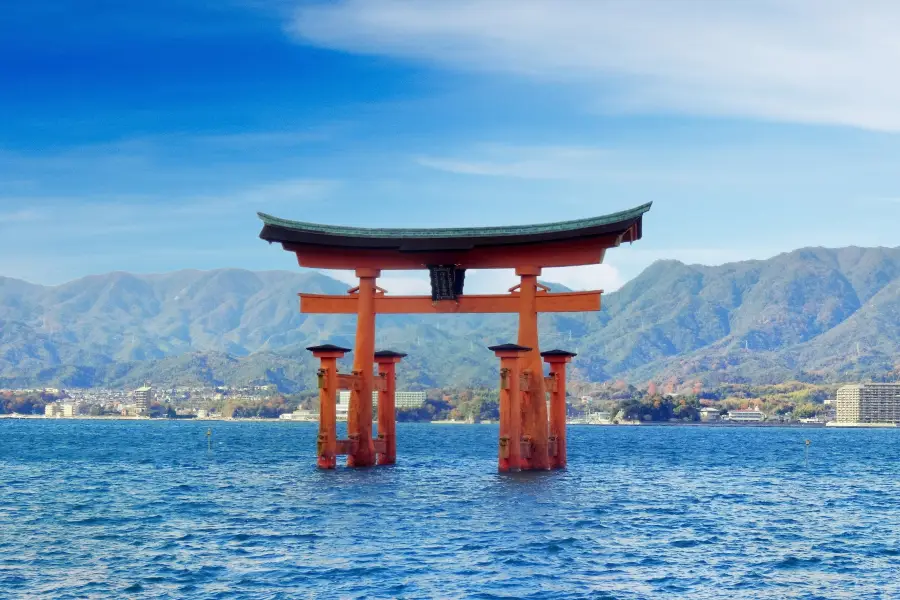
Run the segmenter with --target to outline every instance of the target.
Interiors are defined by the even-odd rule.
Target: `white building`
[[[707,422],[714,421],[718,421],[720,416],[720,412],[718,409],[710,407],[705,407],[700,409],[699,413],[701,421]]]
[[[764,413],[757,409],[753,408],[754,409],[738,409],[729,411],[728,416],[728,421],[739,422],[761,422],[765,420],[766,416]]]
[[[73,417],[77,415],[77,408],[75,404],[71,403],[64,403],[62,406],[62,417]]]
[[[422,407],[426,399],[426,392],[395,391],[395,409],[410,409]],[[351,392],[348,390],[340,390],[336,400],[336,408],[337,420],[346,420],[348,412]],[[377,414],[378,396],[378,390],[372,392],[373,415]]]
[[[294,411],[295,412],[282,414],[278,416],[282,420],[305,421],[317,421],[319,417],[318,413],[308,410],[299,408]]]
[[[138,414],[147,414],[152,400],[152,388],[149,386],[144,386],[133,391],[133,396],[135,409]]]
[[[424,405],[426,398],[425,392],[395,391],[395,404],[396,408],[418,408]]]
[[[58,403],[50,403],[45,406],[45,417],[57,417],[62,416],[62,406]]]
[[[841,423],[900,423],[900,384],[894,383],[872,383],[870,384],[850,385],[839,388],[836,395],[836,422]]]

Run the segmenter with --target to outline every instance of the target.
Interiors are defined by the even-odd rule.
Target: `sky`
[[[685,0],[481,0],[344,0],[305,2],[285,0],[168,0],[111,2],[104,0],[0,1],[0,275],[51,285],[110,270],[152,273],[188,268],[298,269],[293,255],[259,240],[257,210],[295,220],[374,227],[453,227],[538,223],[602,215],[653,201],[640,242],[608,251],[604,265],[545,271],[544,278],[573,288],[614,290],[660,258],[707,264],[765,258],[804,246],[897,246],[900,211],[900,3],[891,1],[773,0],[721,2]],[[393,293],[427,292],[427,273],[388,272],[380,283]],[[482,272],[467,279],[469,291],[504,291],[512,275]]]

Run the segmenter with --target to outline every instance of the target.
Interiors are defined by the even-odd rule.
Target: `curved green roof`
[[[624,229],[641,218],[651,207],[651,202],[631,209],[601,216],[583,219],[540,224],[496,227],[452,228],[365,228],[358,227],[327,225],[283,219],[259,212],[258,215],[265,225],[259,237],[271,242],[298,242],[298,235],[329,236],[344,238],[385,239],[458,239],[544,236],[548,234],[560,234],[579,232],[586,230],[613,229],[620,224]]]

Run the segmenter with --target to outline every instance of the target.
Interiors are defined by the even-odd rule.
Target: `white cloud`
[[[391,295],[415,295],[430,294],[430,283],[428,273],[424,271],[383,271],[383,276],[378,278],[376,284],[387,291]],[[359,281],[352,270],[321,270],[325,275],[346,283],[351,287],[358,285]]]
[[[623,286],[625,282],[617,268],[609,264],[553,268],[545,269],[542,278],[550,282],[557,282],[569,288],[576,290],[602,290],[606,292],[612,292]]]
[[[194,228],[198,217],[209,223],[232,219],[236,213],[252,220],[254,210],[268,210],[290,206],[296,208],[326,199],[339,183],[333,180],[301,179],[290,179],[249,186],[216,196],[185,195],[182,199],[151,195],[142,196],[122,195],[51,197],[0,197],[0,207],[24,206],[28,207],[0,214],[0,226],[15,227],[15,234],[23,240],[34,240],[36,231],[42,236],[52,235],[54,240],[92,238],[99,235],[174,230],[179,227]],[[151,245],[147,252],[158,252]]]
[[[606,1],[556,0],[437,0],[416,3],[398,0],[347,0],[303,7],[295,13],[288,30],[305,42],[344,50],[422,60],[462,69],[508,73],[557,82],[566,81],[591,91],[600,108],[612,110],[729,115],[797,122],[837,124],[880,130],[900,131],[900,78],[895,76],[900,59],[900,4],[892,0],[761,0],[757,2],[711,2],[707,0]]]
[[[25,208],[3,213],[0,213],[0,224],[7,224],[27,222],[37,221],[46,217],[46,214],[42,211],[31,208]],[[11,204],[23,202],[28,202],[20,199],[18,202],[13,201],[8,204]]]
[[[472,150],[476,159],[420,157],[415,160],[423,166],[452,173],[470,175],[507,177],[527,179],[577,179],[595,176],[603,165],[603,160],[609,155],[606,150],[598,148],[571,146],[528,146],[482,145]]]
[[[245,187],[244,189],[218,196],[187,197],[175,211],[182,214],[189,213],[214,214],[229,210],[245,211],[250,208],[265,212],[289,203],[302,204],[323,200],[338,187],[339,182],[335,180],[313,179],[290,179]]]
[[[624,282],[618,270],[609,264],[553,268],[544,269],[541,280],[560,284],[575,290],[595,290],[600,289],[610,293],[622,286]],[[466,272],[465,294],[503,294],[520,281],[512,269],[471,269]],[[377,281],[377,285],[385,289],[392,295],[422,295],[431,293],[428,272],[423,271],[384,271],[382,276]],[[321,270],[324,274],[353,286],[358,285],[358,280],[350,270]]]

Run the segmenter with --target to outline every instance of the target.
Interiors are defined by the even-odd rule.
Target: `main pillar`
[[[500,421],[499,426],[498,471],[502,472],[517,471],[521,469],[522,411],[520,385],[520,366],[522,354],[532,349],[514,344],[503,344],[489,347],[501,360],[499,400]]]
[[[320,359],[320,367],[318,371],[319,405],[319,432],[317,442],[317,467],[325,469],[334,469],[336,465],[337,446],[336,425],[336,396],[338,392],[338,377],[336,361],[344,356],[350,349],[329,344],[307,347],[316,358]]]
[[[379,391],[378,412],[378,437],[384,441],[384,452],[377,455],[377,464],[396,464],[396,426],[395,393],[396,389],[395,366],[407,354],[390,351],[380,351],[373,354],[379,369],[379,375],[384,379],[384,387]]]
[[[375,280],[380,274],[380,270],[365,268],[356,270],[356,274],[359,278],[356,335],[353,370],[355,375],[359,375],[359,384],[351,392],[348,410],[348,437],[357,442],[355,452],[348,455],[347,465],[351,467],[374,466],[376,459],[372,435],[372,410],[373,366],[375,339],[375,311],[374,302],[376,290]]]
[[[550,458],[551,468],[566,468],[567,464],[566,437],[566,365],[577,354],[561,350],[552,350],[540,353],[546,363],[550,364],[550,375],[553,382],[553,387],[551,391],[550,412],[550,438],[554,441],[555,452]]]
[[[522,468],[532,470],[547,470],[551,467],[548,452],[548,430],[546,400],[546,389],[543,376],[543,367],[539,350],[537,312],[536,300],[538,285],[537,278],[541,273],[541,268],[534,266],[523,266],[516,268],[516,274],[522,279],[519,286],[520,302],[518,333],[518,345],[529,348],[522,356],[520,363],[521,370],[530,373],[530,388],[523,395],[523,433],[530,442],[531,446],[530,458],[524,459]]]

